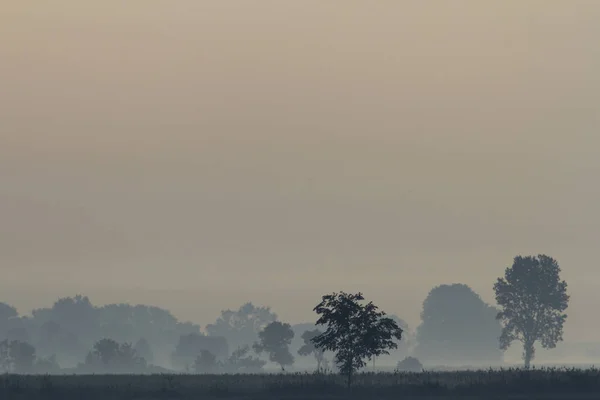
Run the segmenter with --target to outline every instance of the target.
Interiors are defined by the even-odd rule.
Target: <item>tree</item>
[[[568,316],[563,312],[567,309],[570,296],[567,293],[567,282],[559,280],[561,270],[556,260],[546,255],[519,257],[514,258],[513,265],[505,270],[505,276],[498,279],[494,286],[497,304],[503,309],[497,314],[497,319],[503,322],[503,327],[500,339],[500,348],[507,349],[515,339],[523,343],[523,356],[525,368],[529,368],[535,354],[535,342],[539,340],[544,348],[555,348],[558,341],[562,341],[563,326]]]
[[[81,367],[94,372],[139,372],[145,369],[146,365],[146,361],[138,355],[130,343],[125,343],[121,344],[111,339],[102,339],[94,344],[93,350],[89,352],[86,357],[85,362]]]
[[[292,365],[294,361],[294,356],[290,353],[289,346],[294,336],[294,333],[289,323],[282,323],[278,321],[274,321],[265,327],[259,334],[259,341],[254,344],[254,348],[257,353],[265,352],[269,354],[270,361],[277,363],[284,372],[286,365]]]
[[[36,351],[34,347],[28,343],[15,340],[11,341],[5,340],[0,343],[0,368],[3,372],[10,373],[29,373],[33,372],[33,367],[36,356]]]
[[[193,333],[185,335],[181,335],[171,356],[173,366],[177,368],[188,368],[192,366],[197,358],[203,350],[207,350],[214,354],[219,361],[225,361],[229,355],[229,347],[227,341],[222,337],[218,337],[206,336],[202,334]]]
[[[298,350],[298,355],[304,356],[313,355],[317,363],[317,371],[321,371],[322,366],[324,359],[324,353],[323,349],[317,348],[312,340],[323,333],[323,332],[318,329],[305,331],[301,336],[305,344]]]
[[[423,366],[419,360],[417,358],[409,356],[402,360],[403,361],[398,362],[396,369],[401,372],[420,372],[423,370]]]
[[[93,349],[93,353],[102,363],[105,367],[116,364],[117,360],[119,356],[119,343],[114,340],[110,339],[102,339],[95,343]]]
[[[206,330],[209,336],[220,336],[225,338],[231,348],[236,348],[252,344],[258,339],[258,333],[270,323],[277,320],[277,315],[271,311],[270,307],[258,307],[249,302],[240,307],[237,311],[227,310],[221,311],[221,315],[214,324],[210,324],[206,326]]]
[[[403,330],[391,318],[385,317],[385,313],[381,311],[371,302],[364,305],[360,303],[364,298],[362,293],[355,294],[335,293],[323,296],[321,302],[313,309],[320,317],[316,324],[326,326],[326,331],[312,339],[316,347],[321,349],[335,352],[335,360],[341,372],[346,375],[348,388],[351,386],[353,373],[366,365],[365,359],[372,359],[383,354],[389,354],[389,349],[397,349],[396,340],[401,340]]]
[[[201,373],[205,374],[212,373],[216,372],[217,366],[218,368],[218,363],[215,355],[207,350],[201,350],[201,354],[196,357],[193,368],[196,373]]]
[[[502,363],[503,353],[498,346],[498,341],[502,327],[496,319],[497,309],[488,305],[469,286],[462,284],[438,285],[432,289],[423,303],[423,308],[421,314],[421,324],[417,327],[416,338],[418,343],[414,351],[414,355],[425,364],[434,362],[449,365],[483,365],[488,366]]]
[[[9,322],[10,320],[18,317],[18,313],[15,307],[12,306],[5,303],[0,302],[0,339],[7,339],[7,334],[9,330]]]
[[[73,297],[60,298],[53,304],[52,308],[38,309],[32,311],[33,318],[38,320],[40,325],[51,320],[57,323],[66,331],[74,334],[86,342],[88,340],[93,341],[98,329],[97,319],[98,315],[98,309],[94,307],[87,296],[77,295]]]
[[[33,346],[28,343],[14,340],[10,344],[10,356],[13,365],[12,370],[16,373],[22,374],[27,373],[32,373],[33,371],[34,363],[36,359],[36,350]]]
[[[12,372],[12,361],[10,353],[10,341],[6,340],[0,341],[0,371],[4,373],[8,373]]]
[[[49,320],[37,327],[34,344],[35,344],[38,354],[43,357],[47,357],[52,355],[56,355],[57,359],[63,367],[76,366],[79,361],[86,355],[87,351],[91,345],[87,345],[81,342],[79,338],[73,333],[65,330],[56,322]]]
[[[377,361],[381,361],[382,363],[391,364],[397,363],[401,360],[408,356],[410,347],[414,345],[415,341],[414,336],[414,332],[411,332],[410,328],[407,322],[401,318],[394,314],[388,314],[389,318],[396,322],[396,323],[403,331],[402,335],[402,339],[398,343],[398,348],[392,351],[391,350],[389,355],[384,355],[377,358]],[[375,359],[373,359],[373,368],[375,368]]]

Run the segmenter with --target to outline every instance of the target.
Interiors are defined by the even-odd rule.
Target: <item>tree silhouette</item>
[[[20,374],[33,372],[34,363],[36,359],[36,349],[32,345],[28,343],[15,340],[11,342],[10,347],[10,356],[12,360],[13,366],[13,371]]]
[[[323,349],[317,348],[312,340],[323,333],[323,332],[318,329],[305,331],[301,336],[304,342],[303,346],[298,350],[298,354],[302,356],[314,355],[317,362],[317,371],[321,371],[322,366],[324,359],[324,353]]]
[[[33,372],[33,368],[36,357],[36,349],[28,343],[16,340],[11,341],[5,340],[0,343],[0,368],[3,372],[10,373],[29,373]]]
[[[125,343],[121,344],[111,339],[102,339],[94,344],[93,350],[89,352],[86,357],[85,362],[81,367],[94,372],[138,372],[143,371],[146,367],[146,361],[138,355],[130,343]]]
[[[327,327],[325,332],[312,339],[315,346],[321,349],[335,352],[335,360],[341,372],[346,375],[348,388],[351,384],[353,373],[366,365],[365,359],[372,359],[383,354],[389,354],[388,350],[397,348],[396,340],[401,340],[403,330],[391,318],[385,317],[385,313],[381,311],[371,302],[363,305],[359,302],[364,300],[362,293],[352,294],[341,292],[323,296],[321,302],[313,309],[320,317],[316,323]]]
[[[275,321],[266,326],[259,334],[259,341],[253,345],[255,351],[260,354],[260,353],[265,352],[269,354],[269,360],[280,365],[282,371],[285,371],[285,366],[294,364],[294,356],[290,353],[289,346],[294,336],[294,333],[290,324],[277,321]]]
[[[270,307],[262,307],[256,306],[251,303],[245,303],[237,311],[227,310],[223,310],[220,316],[214,324],[210,324],[206,326],[206,330],[209,336],[220,336],[225,338],[231,348],[236,348],[252,344],[258,339],[258,333],[270,323],[277,320],[277,315],[271,311]]]
[[[420,372],[423,370],[423,366],[417,358],[410,356],[397,363],[396,369],[399,371],[404,372]]]
[[[18,313],[15,307],[12,306],[5,303],[0,302],[0,338],[5,339],[8,337],[9,330],[10,320],[18,317]]]
[[[529,368],[535,354],[535,342],[539,340],[544,348],[555,348],[557,342],[562,340],[563,326],[567,316],[564,312],[568,306],[570,296],[567,295],[567,282],[559,280],[561,270],[556,260],[546,255],[515,257],[513,265],[505,270],[505,276],[498,279],[494,287],[497,302],[502,309],[496,317],[504,323],[500,341],[500,348],[507,349],[515,339],[523,343],[523,356],[525,368]]]
[[[422,323],[417,327],[416,334],[417,345],[414,351],[414,355],[424,362],[441,362],[448,365],[456,364],[465,365],[465,363],[490,365],[502,363],[503,353],[498,346],[498,339],[502,330],[501,323],[495,319],[499,310],[485,303],[469,286],[462,284],[452,284],[450,285],[440,285],[432,289],[424,301],[421,316]]]
[[[16,308],[8,304],[0,302],[0,326],[1,326],[7,321],[11,318],[14,318],[18,316],[18,313]]]
[[[212,373],[216,372],[217,366],[218,368],[218,363],[215,355],[207,350],[201,350],[200,355],[197,356],[194,362],[193,368],[196,373],[204,373],[202,374]]]
[[[225,338],[221,337],[206,336],[202,334],[191,333],[186,335],[181,335],[175,347],[175,351],[171,354],[172,365],[178,368],[188,368],[192,366],[197,358],[203,350],[207,350],[214,354],[219,361],[225,361],[229,355],[229,347]]]

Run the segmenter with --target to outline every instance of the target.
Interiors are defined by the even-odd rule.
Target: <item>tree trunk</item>
[[[317,371],[320,372],[321,372],[321,359],[319,358],[317,358]]]
[[[349,388],[351,387],[352,379],[352,370],[350,370],[348,371],[347,380],[347,387]]]
[[[534,342],[525,342],[524,345],[524,352],[523,356],[524,362],[524,368],[526,369],[530,369],[531,362],[534,356]]]

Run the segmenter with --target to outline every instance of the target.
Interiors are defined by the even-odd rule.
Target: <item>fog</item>
[[[295,324],[315,320],[312,309],[324,294],[336,290],[361,291],[389,313],[400,315],[412,328],[420,324],[421,304],[433,286],[463,282],[494,306],[493,284],[516,255],[547,253],[559,261],[571,295],[564,341],[573,345],[596,341],[598,321],[588,318],[600,300],[594,247],[600,230],[597,151],[600,93],[598,45],[600,6],[596,1],[447,2],[389,1],[276,2],[141,1],[85,3],[61,0],[43,4],[16,2],[3,6],[0,40],[0,299],[15,306],[22,315],[76,293],[87,294],[95,305],[124,302],[154,305],[170,310],[177,318],[204,326],[216,320],[222,309],[234,309],[247,302],[272,306],[281,319]]]

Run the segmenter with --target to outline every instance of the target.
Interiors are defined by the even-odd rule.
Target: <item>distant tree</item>
[[[34,347],[28,343],[15,340],[11,341],[7,340],[3,340],[0,344],[0,370],[6,373],[29,373],[33,372],[33,364],[36,358],[35,354],[36,352]]]
[[[498,346],[498,339],[501,333],[501,325],[496,319],[497,309],[488,305],[468,286],[463,284],[439,285],[432,289],[423,304],[421,315],[422,323],[417,327],[416,338],[418,344],[414,350],[414,355],[424,362],[435,362],[450,365],[462,365],[483,364],[488,366],[502,363],[503,353]]]
[[[13,318],[18,317],[18,313],[16,308],[12,306],[5,303],[0,302],[0,326],[4,326],[2,325],[7,322],[10,318]]]
[[[316,325],[323,325],[327,328],[325,332],[312,339],[316,347],[321,349],[335,352],[335,361],[342,374],[347,376],[347,386],[351,385],[353,373],[366,365],[366,360],[384,354],[389,354],[389,349],[397,349],[396,341],[401,340],[402,330],[393,320],[389,318],[371,302],[364,305],[360,303],[364,298],[362,293],[352,294],[341,292],[323,296],[321,302],[313,310],[320,316]]]
[[[134,348],[135,352],[141,357],[143,357],[148,363],[152,363],[154,359],[154,357],[152,349],[150,345],[146,339],[145,338],[141,338],[135,343]]]
[[[118,342],[126,342],[135,340],[139,331],[134,318],[134,307],[128,304],[107,304],[97,309],[98,317],[98,334],[106,338],[110,338]],[[156,330],[156,327],[149,332],[144,332],[145,335]]]
[[[49,321],[53,321],[60,325],[63,330],[74,334],[78,337],[86,342],[93,342],[98,332],[98,326],[97,319],[98,315],[97,310],[90,301],[87,296],[77,295],[76,296],[61,298],[55,302],[51,309],[37,309],[32,312],[33,317],[37,320],[40,325]]]
[[[146,361],[136,353],[133,347],[130,343],[125,343],[121,344],[111,339],[103,339],[95,343],[93,348],[86,357],[85,363],[82,367],[87,370],[95,372],[138,372],[144,370],[146,366]]]
[[[22,317],[17,316],[10,318],[4,322],[4,338],[10,340],[15,340],[30,343],[31,341],[31,336],[30,331],[32,327],[29,318],[24,316]]]
[[[251,346],[246,345],[238,347],[231,355],[223,365],[226,372],[235,373],[252,373],[261,371],[266,362],[256,357],[249,355],[250,347]]]
[[[34,363],[36,359],[36,349],[32,345],[28,343],[14,340],[10,344],[10,357],[12,361],[13,365],[13,371],[20,374],[31,373],[33,372]]]
[[[15,307],[12,306],[5,303],[0,302],[0,339],[6,339],[9,328],[9,320],[18,317],[18,313]]]
[[[259,334],[259,341],[253,345],[255,351],[259,354],[265,352],[269,354],[270,361],[276,363],[281,367],[282,371],[285,371],[285,366],[292,365],[294,361],[294,356],[290,353],[289,346],[294,336],[294,334],[290,324],[277,321],[274,321],[265,327]]]
[[[51,356],[39,358],[36,360],[34,368],[35,373],[40,374],[56,374],[60,372],[61,368],[56,359],[56,355],[51,355]]]
[[[408,356],[410,357],[406,357],[403,361],[398,362],[397,367],[396,369],[401,372],[420,372],[423,370],[423,366],[419,360],[417,358]]]
[[[126,342],[134,342],[141,337],[145,339],[152,350],[151,359],[145,357],[150,355],[142,352],[144,358],[149,362],[160,360],[168,360],[171,355],[171,349],[175,346],[182,335],[193,334],[200,334],[200,326],[189,322],[180,322],[169,310],[154,306],[144,305],[123,304],[108,304],[98,309],[99,336],[111,338],[121,343]]]
[[[65,330],[55,321],[50,320],[41,324],[36,330],[34,343],[39,356],[44,357],[55,355],[62,366],[74,366],[85,357],[87,350],[92,346],[81,342],[78,336],[71,332]]]
[[[316,347],[313,341],[314,338],[324,333],[318,329],[305,331],[302,335],[302,338],[305,344],[298,350],[298,354],[302,356],[306,356],[313,355],[317,363],[317,371],[321,371],[324,360],[324,350]]]
[[[120,369],[124,371],[138,371],[142,370],[146,368],[147,364],[146,360],[138,354],[134,348],[131,343],[123,343],[119,345],[118,360],[118,364]]]
[[[220,316],[214,324],[210,324],[206,326],[206,330],[209,336],[220,336],[225,338],[231,348],[237,348],[246,345],[251,345],[257,340],[259,332],[272,322],[277,321],[277,315],[271,311],[270,307],[260,307],[256,306],[251,303],[246,303],[240,307],[237,311],[227,310],[223,310]]]
[[[200,373],[205,374],[215,373],[218,367],[218,363],[215,355],[207,350],[201,350],[200,354],[196,357],[193,368],[196,373]]]
[[[173,366],[180,369],[190,367],[203,350],[207,350],[214,354],[219,361],[225,361],[229,354],[229,347],[227,341],[222,337],[218,337],[206,336],[202,334],[190,333],[192,334],[181,335],[175,347],[175,350],[171,356]]]
[[[555,348],[558,341],[562,340],[563,326],[567,316],[564,312],[567,308],[570,297],[567,293],[567,283],[559,278],[561,270],[557,261],[546,255],[515,257],[513,265],[505,270],[505,276],[498,279],[494,287],[497,303],[502,309],[496,316],[504,325],[500,339],[501,349],[507,349],[515,339],[523,343],[523,356],[525,367],[529,368],[535,353],[535,342],[539,340],[544,348]]]
[[[0,371],[3,373],[8,373],[12,372],[12,359],[10,353],[10,341],[5,339],[5,340],[0,341]]]
[[[414,337],[414,332],[411,331],[407,322],[396,315],[392,314],[388,314],[388,317],[394,321],[403,331],[401,340],[397,343],[398,349],[390,350],[390,354],[384,355],[377,357],[377,360],[387,364],[394,364],[405,358],[409,353],[411,347],[415,345],[416,341]],[[373,368],[375,368],[375,358],[373,358]]]
[[[112,339],[102,339],[94,344],[92,353],[99,359],[104,366],[108,367],[108,366],[116,364],[119,356],[119,350],[120,346],[119,343]]]

